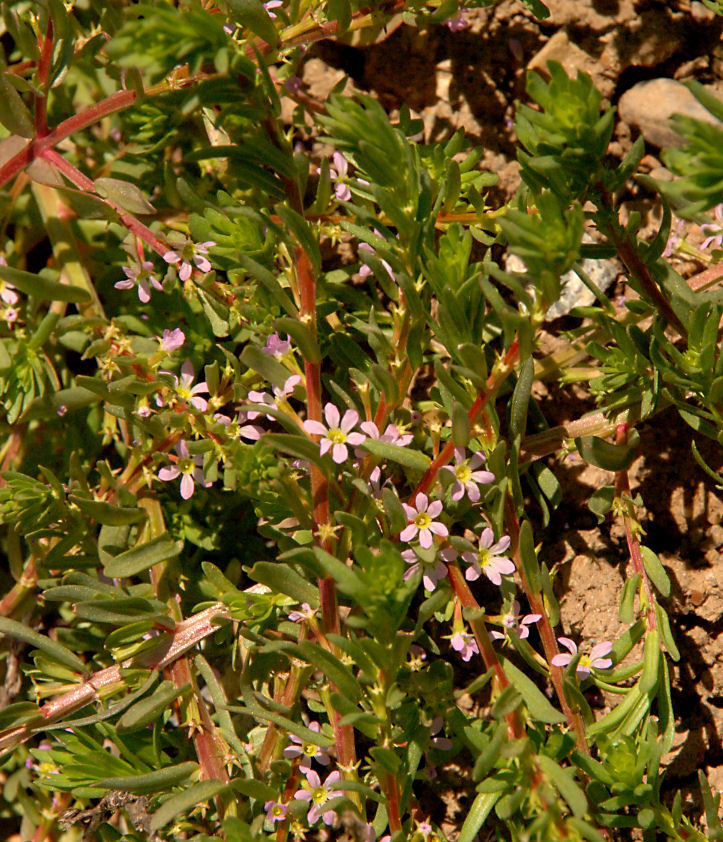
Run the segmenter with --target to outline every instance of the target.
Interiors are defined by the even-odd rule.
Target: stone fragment
[[[671,118],[673,114],[682,114],[714,124],[721,125],[719,121],[698,102],[686,86],[672,79],[660,78],[638,83],[623,94],[619,102],[619,113],[620,119],[640,130],[646,142],[658,147],[673,146],[682,146],[683,138],[673,129]]]

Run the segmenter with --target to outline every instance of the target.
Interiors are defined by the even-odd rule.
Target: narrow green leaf
[[[628,443],[624,445],[614,445],[596,436],[583,438],[579,437],[574,440],[581,458],[590,464],[608,471],[620,471],[629,468],[635,456],[640,437],[634,430],[629,437]]]
[[[275,27],[261,0],[225,0],[236,21],[261,38],[272,47],[276,46],[278,39],[278,35]]]
[[[677,662],[680,658],[680,653],[675,642],[670,625],[670,622],[666,611],[656,601],[655,610],[662,641],[673,660]]]
[[[521,366],[517,382],[515,386],[510,404],[510,435],[513,440],[519,436],[524,436],[527,424],[527,415],[532,384],[534,377],[534,362],[530,355]]]
[[[306,362],[317,363],[321,361],[321,351],[318,343],[311,331],[309,327],[298,319],[289,317],[281,317],[276,320],[276,330],[280,333],[287,333],[294,339]]]
[[[416,471],[423,472],[427,470],[432,461],[424,454],[416,450],[369,438],[367,438],[360,447],[370,453],[386,460],[394,462]]]
[[[124,180],[107,177],[96,178],[94,183],[99,195],[112,201],[123,209],[137,215],[150,214],[155,212],[154,208],[135,184]]]
[[[542,587],[542,582],[539,564],[535,550],[532,528],[528,520],[523,520],[520,530],[519,543],[520,556],[525,577],[532,592],[539,592]]]
[[[167,532],[143,544],[134,547],[114,557],[104,565],[104,574],[110,578],[123,578],[135,575],[150,568],[154,565],[171,559],[179,555],[183,547],[181,542],[175,542]]]
[[[156,792],[161,793],[167,792],[169,788],[179,785],[199,770],[198,763],[189,761],[146,773],[130,776],[122,776],[104,779],[98,782],[95,786],[113,790],[143,794]]]
[[[588,808],[587,800],[584,793],[577,783],[571,771],[561,767],[550,757],[544,754],[538,754],[537,761],[542,770],[550,779],[565,800],[575,816],[579,818],[584,818]]]
[[[254,345],[248,344],[240,356],[241,363],[247,367],[255,371],[272,384],[282,388],[289,376],[289,371],[271,355],[266,353],[260,348]]]
[[[640,549],[644,565],[649,578],[653,583],[660,594],[664,597],[669,597],[671,589],[670,580],[665,569],[656,554],[647,547],[641,545]]]
[[[479,793],[476,797],[466,817],[456,842],[473,842],[482,826],[489,816],[496,803],[502,795],[501,791],[494,793]]]
[[[73,670],[82,673],[86,671],[86,666],[76,655],[64,646],[37,632],[24,624],[6,617],[0,617],[0,632],[8,636],[22,641],[34,647],[43,652],[51,658],[69,667]]]
[[[362,695],[361,686],[349,668],[328,651],[309,641],[302,641],[299,645],[300,650],[309,663],[323,671],[338,690],[354,703],[358,702]]]
[[[25,138],[31,138],[35,135],[31,114],[15,88],[8,80],[5,73],[0,73],[0,123],[14,135],[18,135]]]
[[[249,573],[250,578],[255,581],[268,586],[276,593],[283,593],[302,603],[307,603],[313,608],[318,608],[320,601],[318,588],[310,583],[288,565],[282,563],[262,562],[257,562]]]
[[[137,507],[123,507],[114,505],[105,501],[92,500],[70,494],[68,500],[78,506],[82,513],[99,523],[114,526],[138,523],[146,517],[144,509]]]
[[[503,660],[503,669],[511,683],[520,694],[531,714],[538,720],[551,724],[561,723],[565,721],[565,716],[553,706],[534,682],[508,660]]]
[[[47,275],[35,274],[0,264],[0,278],[8,282],[24,293],[45,301],[61,301],[73,303],[88,302],[92,296],[84,289],[61,283],[47,276],[51,270],[43,270]],[[57,273],[51,273],[57,277]]]
[[[139,730],[161,718],[163,711],[178,697],[188,695],[192,689],[190,683],[179,688],[171,681],[163,681],[150,697],[141,700],[128,709],[120,719],[118,723],[118,733],[124,733]]]
[[[152,816],[150,826],[151,833],[157,831],[164,827],[178,815],[187,811],[191,808],[200,803],[209,801],[224,790],[228,785],[219,780],[211,779],[196,782],[181,792],[166,800]]]

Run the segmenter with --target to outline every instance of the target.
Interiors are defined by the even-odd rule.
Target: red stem
[[[40,45],[41,53],[38,69],[38,82],[43,91],[41,95],[35,97],[35,126],[37,138],[42,138],[48,134],[47,119],[47,100],[49,85],[49,79],[54,43],[52,18],[49,14],[48,19],[46,34]]]

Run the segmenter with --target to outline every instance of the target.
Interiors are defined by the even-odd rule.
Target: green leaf
[[[0,711],[0,732],[23,725],[38,719],[43,720],[44,718],[39,707],[35,703],[27,701],[22,701],[8,705]]]
[[[104,779],[94,785],[102,788],[142,794],[156,792],[160,793],[167,792],[169,788],[180,784],[198,771],[199,767],[197,763],[189,761],[146,773],[130,776],[122,776]]]
[[[47,276],[51,274],[58,278],[58,273],[44,270],[45,275],[35,274],[0,264],[0,278],[8,282],[24,293],[45,301],[61,301],[73,303],[78,303],[90,301],[91,297],[88,291],[79,287],[61,283]]]
[[[330,680],[340,692],[354,703],[358,702],[362,695],[361,687],[350,669],[331,653],[310,641],[302,641],[299,645],[299,649],[308,662],[324,672]]]
[[[0,617],[0,632],[12,638],[20,640],[34,647],[43,652],[53,659],[69,667],[73,670],[82,673],[86,672],[86,665],[71,651],[59,643],[35,631],[24,624],[6,617]]]
[[[639,436],[635,430],[629,436],[628,444],[622,445],[614,445],[596,436],[575,439],[579,454],[588,463],[608,471],[620,471],[629,468],[634,458],[639,441]]]
[[[0,123],[14,135],[18,135],[27,138],[32,138],[35,134],[32,118],[30,112],[15,88],[6,78],[7,72],[0,73]]]
[[[321,351],[318,343],[309,327],[298,319],[289,317],[281,317],[276,320],[275,328],[280,333],[287,333],[294,339],[305,361],[311,363],[317,363],[321,361]]]
[[[517,382],[515,386],[510,404],[510,435],[513,440],[519,436],[524,436],[527,424],[527,415],[532,384],[534,377],[534,363],[531,356],[525,360],[521,367]]]
[[[289,376],[289,371],[271,355],[266,353],[260,348],[254,345],[249,344],[245,348],[240,357],[241,363],[247,367],[255,371],[272,384],[279,387],[283,387]]]
[[[286,594],[301,603],[307,603],[313,608],[318,608],[320,601],[318,588],[311,584],[289,566],[280,562],[257,562],[249,572],[250,578],[271,588],[273,592]]]
[[[416,450],[369,438],[367,438],[360,447],[368,452],[385,460],[394,462],[416,471],[423,472],[429,468],[431,461],[426,455]]]
[[[71,494],[67,496],[70,503],[75,503],[82,513],[99,523],[114,526],[137,523],[143,520],[146,516],[144,509],[137,507],[120,507],[104,501],[91,500]]]
[[[156,810],[151,819],[150,828],[151,832],[157,831],[164,827],[178,815],[187,811],[191,808],[200,803],[209,801],[229,786],[220,780],[211,779],[199,781],[168,799]]]
[[[479,793],[476,797],[466,817],[456,842],[474,842],[478,832],[489,816],[496,803],[502,795],[502,792],[494,793]]]
[[[511,683],[520,694],[533,717],[545,723],[554,724],[565,722],[565,716],[552,705],[530,678],[529,678],[509,661],[505,659],[503,663],[503,669]]]
[[[532,592],[539,592],[542,586],[542,582],[539,564],[535,550],[532,528],[528,520],[524,520],[520,528],[519,545],[520,557],[522,564],[525,577]]]
[[[128,709],[120,719],[117,726],[119,734],[142,729],[147,725],[161,719],[162,712],[178,697],[188,695],[192,688],[190,683],[179,688],[171,681],[163,681],[151,696],[138,702]]]
[[[99,195],[112,201],[123,209],[133,214],[141,215],[155,213],[155,209],[145,197],[142,192],[135,184],[119,179],[107,177],[96,178],[94,183]]]
[[[662,641],[673,659],[676,663],[680,658],[680,654],[674,639],[670,625],[669,619],[666,611],[656,602],[655,607],[658,624]]]
[[[551,757],[544,754],[538,754],[537,761],[542,770],[550,779],[565,800],[575,816],[579,818],[584,818],[588,808],[587,800],[584,793],[575,780],[571,770],[560,767]]]
[[[174,541],[168,532],[161,535],[116,556],[104,564],[104,574],[110,578],[123,578],[135,575],[150,568],[154,565],[171,559],[179,555],[183,548],[183,543]]]
[[[610,510],[615,496],[615,490],[613,486],[604,486],[593,493],[587,504],[592,513],[596,515],[599,525],[605,520],[605,517]]]
[[[225,0],[226,4],[233,14],[234,18],[242,25],[261,38],[272,47],[276,46],[278,39],[278,33],[261,0]]]
[[[657,555],[647,547],[641,545],[640,549],[645,569],[649,577],[661,595],[667,598],[670,594],[671,586],[669,578],[664,568]]]

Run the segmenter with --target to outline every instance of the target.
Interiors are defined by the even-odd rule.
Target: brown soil
[[[699,2],[636,2],[632,0],[547,0],[552,17],[538,23],[520,2],[504,0],[495,7],[468,12],[470,27],[455,34],[442,25],[420,31],[402,24],[392,25],[369,47],[322,42],[309,51],[303,71],[306,93],[322,101],[345,72],[352,78],[346,89],[357,88],[376,95],[392,115],[404,102],[423,118],[425,139],[444,140],[460,127],[486,149],[481,166],[499,175],[496,200],[508,200],[519,183],[512,126],[515,99],[525,99],[525,71],[542,67],[550,57],[562,62],[568,72],[588,71],[608,103],[615,105],[623,93],[640,80],[662,77],[719,85],[723,77],[722,23]],[[715,790],[723,787],[723,500],[709,477],[698,467],[691,453],[692,431],[671,408],[640,428],[641,450],[629,473],[633,493],[643,496],[645,542],[658,553],[672,581],[672,593],[666,603],[682,658],[673,670],[673,700],[678,716],[674,749],[666,759],[666,789],[672,796],[678,788],[699,809],[697,769],[705,769]],[[556,564],[564,631],[594,642],[615,638],[619,631],[618,600],[629,562],[622,528],[609,518],[600,528],[585,503],[594,490],[613,481],[613,476],[570,457],[553,465],[567,496],[548,530],[544,553],[549,564]],[[448,782],[456,799],[443,794],[448,829],[457,828],[465,805],[459,770],[443,770],[437,784]],[[542,394],[542,406],[551,424],[579,417],[588,407]],[[632,190],[629,205],[643,210],[650,231],[659,219],[661,210],[650,195]],[[619,120],[611,153],[622,157],[638,132]],[[721,449],[698,436],[698,446],[711,467],[721,469]],[[644,163],[649,170],[661,166],[658,150],[649,147]],[[702,266],[681,263],[675,267],[688,276]],[[691,242],[701,234],[690,229]]]

